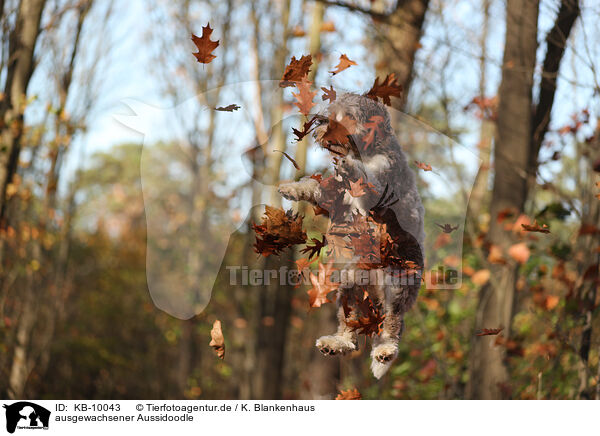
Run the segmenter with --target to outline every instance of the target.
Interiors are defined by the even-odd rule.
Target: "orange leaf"
[[[312,100],[317,93],[317,91],[311,91],[310,88],[313,83],[309,81],[304,76],[301,81],[296,83],[297,87],[299,91],[298,94],[292,93],[293,95],[298,101],[294,103],[298,108],[303,115],[308,115],[310,111],[315,104]]]
[[[344,391],[342,389],[335,399],[338,400],[362,400],[362,396],[356,388],[355,389],[351,389]]]
[[[192,35],[192,40],[198,49],[198,53],[193,53],[196,58],[197,58],[198,62],[206,64],[211,62],[216,56],[211,53],[219,46],[219,41],[211,41],[210,36],[214,30],[210,28],[210,23],[208,23],[206,27],[202,27],[202,34],[201,38],[193,34]]]
[[[225,349],[224,337],[222,331],[221,324],[221,320],[215,320],[211,332],[211,341],[209,344],[214,350],[216,354],[220,359],[224,359]]]
[[[311,272],[309,277],[313,287],[308,291],[310,307],[319,307],[323,304],[333,301],[328,299],[327,295],[332,292],[338,289],[339,283],[331,282],[331,275],[334,269],[332,261],[331,261],[325,265],[319,262],[319,272],[317,277]]]
[[[422,162],[415,161],[416,166],[420,169],[424,170],[425,172],[430,171],[432,171],[432,167],[429,165]]]
[[[331,75],[335,75],[343,71],[353,65],[357,65],[357,63],[351,60],[344,54],[342,54],[339,59],[341,59],[340,60],[337,66],[335,67],[336,69],[329,72],[333,74]]]

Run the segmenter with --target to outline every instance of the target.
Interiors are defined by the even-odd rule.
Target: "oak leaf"
[[[294,245],[304,243],[307,237],[305,232],[302,229],[302,223],[303,217],[290,211],[287,212],[280,208],[274,208],[267,205],[265,208],[265,214],[260,225],[253,224],[252,227],[256,235],[256,241],[253,247],[256,252],[266,257],[271,254],[278,254],[284,249]]]
[[[294,104],[299,108],[300,112],[304,115],[309,115],[311,108],[317,104],[312,101],[314,97],[317,93],[317,91],[311,91],[310,88],[313,83],[309,81],[304,77],[302,80],[296,83],[297,87],[300,92],[291,94],[298,100]]]
[[[453,225],[447,223],[443,225],[438,224],[436,223],[437,226],[441,228],[443,232],[449,234],[458,229],[458,225],[454,226],[451,226]]]
[[[307,76],[310,70],[310,66],[312,65],[312,57],[310,54],[302,56],[298,61],[294,56],[286,67],[282,79],[279,84],[280,87],[286,87],[293,86]]]
[[[319,269],[318,276],[310,272],[310,280],[313,286],[307,293],[309,296],[309,303],[310,307],[319,307],[323,304],[333,302],[326,296],[330,293],[337,290],[340,284],[331,281],[331,276],[334,269],[332,260],[326,264],[319,263]]]
[[[376,77],[375,81],[371,89],[366,93],[366,97],[370,98],[376,101],[381,98],[384,104],[391,106],[391,96],[395,97],[400,98],[402,93],[402,86],[398,84],[397,79],[393,73],[388,75],[380,85],[379,81],[379,77]]]
[[[283,155],[284,156],[292,163],[296,170],[300,170],[300,168],[296,161],[287,153],[283,151],[277,150],[273,150],[276,152],[282,153]]]
[[[219,41],[211,41],[210,36],[214,30],[210,28],[210,23],[208,23],[207,26],[202,27],[202,34],[201,38],[193,34],[192,35],[192,40],[198,49],[197,53],[192,54],[197,58],[198,62],[206,64],[211,62],[216,56],[211,53],[219,46]]]
[[[341,390],[339,394],[336,396],[335,400],[359,400],[363,399],[359,391],[355,388],[356,389]]]
[[[324,93],[323,97],[322,95],[322,100],[324,101],[329,100],[330,104],[331,103],[336,100],[336,92],[333,88],[333,86],[330,86],[330,89],[324,88],[326,87],[321,87],[321,89]]]
[[[382,124],[384,121],[384,117],[377,115],[370,117],[369,121],[364,123],[364,128],[367,129],[367,133],[362,139],[365,145],[365,150],[367,149],[374,143],[377,136],[382,136]]]
[[[343,71],[353,65],[357,65],[357,63],[349,59],[346,55],[347,54],[342,54],[339,59],[339,63],[338,64],[335,68],[335,70],[329,71],[333,75],[335,75]]]

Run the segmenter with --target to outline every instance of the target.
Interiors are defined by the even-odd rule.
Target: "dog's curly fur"
[[[318,142],[335,156],[336,179],[341,180],[347,178],[355,181],[361,177],[375,187],[357,199],[347,194],[343,201],[350,206],[350,212],[367,216],[376,207],[380,221],[386,224],[387,230],[396,241],[405,259],[423,267],[424,211],[416,186],[415,177],[394,134],[387,109],[382,104],[363,96],[347,93],[339,96],[328,108],[328,113],[322,115],[323,123],[316,128],[313,135]],[[398,343],[402,333],[404,313],[411,308],[415,301],[420,287],[420,277],[415,281],[405,284],[369,284],[366,288],[375,304],[381,305],[385,314],[382,333],[374,337],[371,351],[372,363],[371,368],[375,377],[379,378],[385,374],[398,355]],[[360,288],[352,285],[338,291],[338,310],[339,328],[336,334],[319,338],[315,345],[325,354],[332,355],[346,353],[358,349],[357,333],[349,327],[341,301],[344,295],[349,302],[348,296],[364,292]],[[285,198],[296,201],[303,200],[319,206],[326,202],[319,181],[308,177],[296,182],[279,185],[279,191]],[[329,117],[341,122],[346,116],[356,121],[356,130],[351,136],[348,144],[332,144],[323,140]],[[362,142],[367,130],[366,124],[373,121],[374,117],[380,117],[379,129],[373,144],[368,147]],[[383,274],[393,274],[398,272],[396,267],[383,268]],[[381,209],[382,195],[385,191],[388,206]],[[341,219],[350,220],[350,215]]]

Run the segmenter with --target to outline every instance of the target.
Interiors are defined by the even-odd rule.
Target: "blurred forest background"
[[[600,399],[600,319],[598,315],[600,238],[600,4],[594,0],[168,0],[113,2],[109,0],[0,0],[2,35],[0,54],[0,393],[3,398],[119,399],[123,398],[284,399],[333,398],[340,389],[357,388],[366,399]],[[146,221],[140,171],[141,143],[154,162],[148,175],[163,184],[175,183],[161,164],[174,141],[186,152],[182,166],[205,182],[190,199],[184,193],[169,200],[172,207],[195,204],[204,218],[242,223],[249,204],[278,204],[278,197],[248,176],[233,176],[226,159],[265,142],[292,155],[301,167],[295,175],[279,152],[250,163],[270,184],[308,172],[309,141],[296,142],[276,122],[294,107],[286,99],[266,99],[260,80],[279,80],[291,57],[313,53],[311,79],[364,93],[378,77],[394,72],[406,92],[393,105],[467,148],[477,158],[469,163],[462,153],[413,150],[435,169],[445,169],[459,188],[469,173],[476,182],[441,196],[422,170],[417,175],[427,214],[434,216],[468,198],[464,229],[462,260],[449,255],[444,261],[463,270],[462,288],[455,290],[423,290],[409,314],[398,361],[380,382],[370,375],[368,349],[340,359],[321,356],[313,345],[316,338],[335,329],[333,305],[309,311],[306,289],[237,287],[218,281],[206,310],[189,320],[179,320],[157,309],[150,298],[146,278]],[[111,121],[122,98],[137,97],[165,107],[227,84],[248,80],[258,84],[251,93],[199,98],[180,127],[184,137],[165,134],[153,144]],[[209,109],[232,103],[246,107],[248,135],[242,148],[219,136],[217,117],[229,115]],[[199,34],[208,21],[220,43],[214,62],[202,66],[192,57],[191,33]],[[228,264],[251,265],[263,262],[251,249],[254,233],[241,231],[231,237]],[[217,318],[222,321],[227,349],[224,361],[218,359],[208,345],[212,323]],[[342,52],[359,65],[331,78],[330,73]],[[532,225],[535,221],[551,233],[527,232],[520,224]],[[484,328],[502,328],[500,335],[476,336]],[[199,240],[209,258],[212,254],[208,238]],[[210,238],[228,240],[226,229]],[[436,249],[444,251],[443,231]],[[293,266],[293,252],[285,258]]]

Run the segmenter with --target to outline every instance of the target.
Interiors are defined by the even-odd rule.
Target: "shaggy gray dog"
[[[364,96],[348,93],[340,95],[328,107],[327,114],[322,114],[313,135],[319,144],[331,152],[335,166],[335,179],[341,182],[345,180],[356,181],[361,179],[372,185],[363,196],[354,197],[346,192],[343,199],[345,213],[329,213],[331,220],[350,222],[358,214],[364,216],[375,216],[379,222],[385,224],[387,232],[394,238],[397,256],[422,268],[424,260],[423,250],[424,234],[424,210],[416,186],[414,175],[392,129],[389,114],[385,106]],[[379,280],[357,283],[357,263],[345,261],[345,270],[351,272],[346,276],[350,281],[339,288],[337,301],[338,309],[339,329],[335,334],[319,338],[315,345],[326,355],[344,354],[358,349],[357,333],[347,325],[350,316],[341,301],[352,301],[356,295],[362,295],[366,289],[374,303],[381,307],[385,316],[381,333],[373,337],[371,370],[376,378],[383,377],[398,355],[398,343],[402,334],[404,313],[411,308],[415,301],[421,284],[420,271],[405,280],[397,280],[403,269],[397,265],[388,265],[378,270]],[[320,182],[309,176],[297,182],[281,184],[278,191],[286,198],[295,201],[303,200],[319,206],[332,204]],[[332,142],[327,132],[336,123],[351,122],[352,126],[348,141]],[[373,135],[367,140],[369,132]]]

